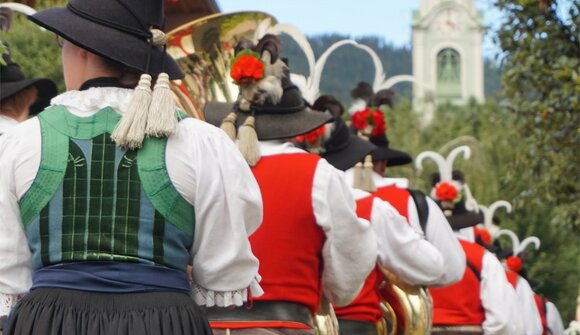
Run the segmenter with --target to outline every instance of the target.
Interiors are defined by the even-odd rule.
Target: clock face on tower
[[[439,13],[436,18],[434,26],[436,30],[441,33],[455,33],[459,31],[460,25],[460,14],[458,10],[451,8],[446,8]]]

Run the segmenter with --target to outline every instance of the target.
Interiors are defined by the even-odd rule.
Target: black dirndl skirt
[[[3,335],[147,335],[167,334],[172,335],[198,335],[213,334],[204,312],[187,294],[175,292],[154,292],[113,294],[49,288],[39,288],[26,295],[17,305],[11,314],[4,330]]]

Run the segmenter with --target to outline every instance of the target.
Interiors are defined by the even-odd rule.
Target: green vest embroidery
[[[195,221],[195,210],[175,189],[169,178],[165,164],[166,139],[146,139],[142,149],[135,151],[117,148],[109,137],[120,117],[112,108],[106,108],[87,118],[76,117],[61,106],[54,106],[39,115],[42,137],[42,157],[38,173],[30,188],[20,202],[21,214],[33,256],[33,268],[68,262],[95,260],[138,262],[162,265],[184,270],[189,259],[189,251],[193,240]]]

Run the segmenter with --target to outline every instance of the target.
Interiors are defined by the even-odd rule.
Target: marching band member
[[[461,281],[452,285],[440,288],[430,288],[434,306],[433,325],[432,334],[513,334],[517,332],[511,323],[511,312],[513,308],[513,302],[509,298],[513,295],[501,264],[496,257],[481,246],[468,240],[458,232],[461,228],[471,227],[483,221],[483,216],[479,213],[469,211],[466,207],[474,207],[474,201],[461,173],[456,173],[452,176],[452,166],[454,159],[463,152],[464,157],[469,157],[470,152],[468,147],[464,146],[456,148],[450,152],[447,159],[434,152],[424,152],[418,155],[416,162],[417,167],[421,170],[423,159],[429,157],[437,163],[440,174],[432,179],[433,189],[431,194],[442,209],[452,228],[456,232],[462,247],[465,253],[467,266]]]
[[[264,219],[262,225],[250,238],[252,249],[260,261],[261,284],[265,292],[262,297],[254,298],[251,307],[234,309],[208,309],[208,316],[215,334],[315,334],[310,316],[317,311],[322,294],[332,303],[340,306],[350,303],[359,292],[365,279],[375,265],[377,257],[377,241],[368,221],[357,219],[354,199],[340,172],[332,167],[327,161],[293,146],[289,139],[317,128],[330,121],[331,116],[326,113],[314,112],[306,106],[299,90],[289,79],[287,67],[278,57],[281,42],[273,36],[265,35],[255,47],[250,41],[242,41],[232,65],[232,77],[240,86],[240,93],[236,104],[210,103],[205,108],[206,121],[220,125],[237,142],[260,186],[264,204]]]
[[[66,39],[62,47],[62,63],[67,92],[54,98],[50,107],[36,117],[22,123],[0,138],[0,287],[0,298],[7,299],[30,290],[11,312],[4,334],[212,334],[205,315],[198,305],[241,305],[250,296],[260,296],[258,261],[252,253],[247,235],[258,229],[262,216],[261,199],[258,186],[243,158],[228,138],[219,130],[201,121],[184,117],[177,109],[168,89],[167,79],[183,76],[177,65],[163,50],[163,34],[160,29],[164,22],[162,1],[71,0],[65,8],[52,8],[34,14],[30,20]],[[192,284],[185,271],[188,265],[192,267]],[[156,86],[151,94],[151,78],[156,77]]]
[[[523,260],[520,256],[528,245],[534,245],[537,249],[540,245],[540,240],[534,236],[530,236],[521,241],[514,232],[506,229],[501,229],[495,236],[496,239],[503,235],[509,236],[512,241],[512,251],[505,261],[506,269],[506,275],[509,282],[516,291],[517,299],[523,319],[525,331],[525,335],[538,335],[543,334],[546,327],[546,321],[543,304],[538,297],[533,291],[528,281],[519,274],[523,266]]]
[[[378,262],[384,267],[409,283],[416,285],[423,285],[431,283],[439,279],[443,271],[443,260],[441,254],[406,223],[405,219],[388,203],[360,189],[353,188],[353,192],[357,205],[357,215],[361,218],[370,221],[373,229],[376,233],[379,246],[379,253]],[[334,123],[324,126],[330,129],[322,132],[315,131],[324,138],[315,145],[307,145],[317,139],[307,140],[308,134],[303,140],[309,148],[317,152],[332,165],[340,170],[346,170],[353,167],[360,162],[376,148],[371,143],[351,134],[341,117],[335,117]],[[378,291],[378,287],[382,277],[380,270],[377,265],[366,281],[363,288],[355,300],[347,306],[334,308],[339,324],[340,334],[377,334],[378,324],[382,317],[380,306],[381,297]],[[321,111],[330,111],[335,116],[341,115],[342,105],[333,96],[323,95],[317,99],[312,108]]]
[[[394,95],[393,90],[382,90],[374,94],[369,84],[361,81],[356,88],[351,91],[351,95],[359,101],[366,101],[366,104],[359,106],[363,110],[354,110],[351,126],[361,131],[368,125],[364,123],[366,113],[376,115],[375,120],[384,125],[384,130],[369,135],[369,139],[377,148],[372,152],[373,174],[373,182],[376,188],[373,195],[387,201],[401,213],[414,228],[424,234],[426,240],[433,244],[443,256],[444,263],[442,276],[435,282],[430,283],[429,286],[445,286],[457,282],[462,278],[465,268],[465,255],[461,247],[441,210],[433,200],[425,196],[421,191],[408,189],[408,180],[401,178],[384,178],[387,167],[402,166],[412,162],[412,158],[406,153],[390,147],[386,131],[386,125],[384,121],[384,115],[379,107],[386,105],[392,108]],[[351,181],[353,170],[349,170],[346,177]]]

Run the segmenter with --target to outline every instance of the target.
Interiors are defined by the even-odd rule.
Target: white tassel
[[[373,180],[373,169],[372,156],[368,154],[365,158],[363,166],[362,177],[362,189],[366,191],[371,193],[376,191],[376,187]]]
[[[237,132],[236,125],[237,114],[234,112],[230,112],[222,122],[220,126],[220,127],[228,136],[233,141],[235,141],[237,136]]]
[[[249,116],[244,122],[239,131],[238,143],[238,147],[243,156],[251,167],[257,164],[261,157],[259,148],[259,144],[257,134],[255,130],[255,119],[253,116]]]
[[[116,142],[117,146],[133,150],[141,147],[144,138],[148,111],[152,96],[151,93],[151,76],[147,74],[142,74],[140,78],[139,83],[134,92],[127,111],[116,126],[110,137]]]
[[[357,162],[354,168],[353,179],[353,188],[358,189],[362,189],[363,184],[363,165],[361,162]]]
[[[169,79],[167,73],[160,73],[158,77],[152,94],[151,103],[149,107],[145,133],[150,136],[155,137],[166,137],[175,133],[178,121],[175,113],[176,105],[169,84]]]

